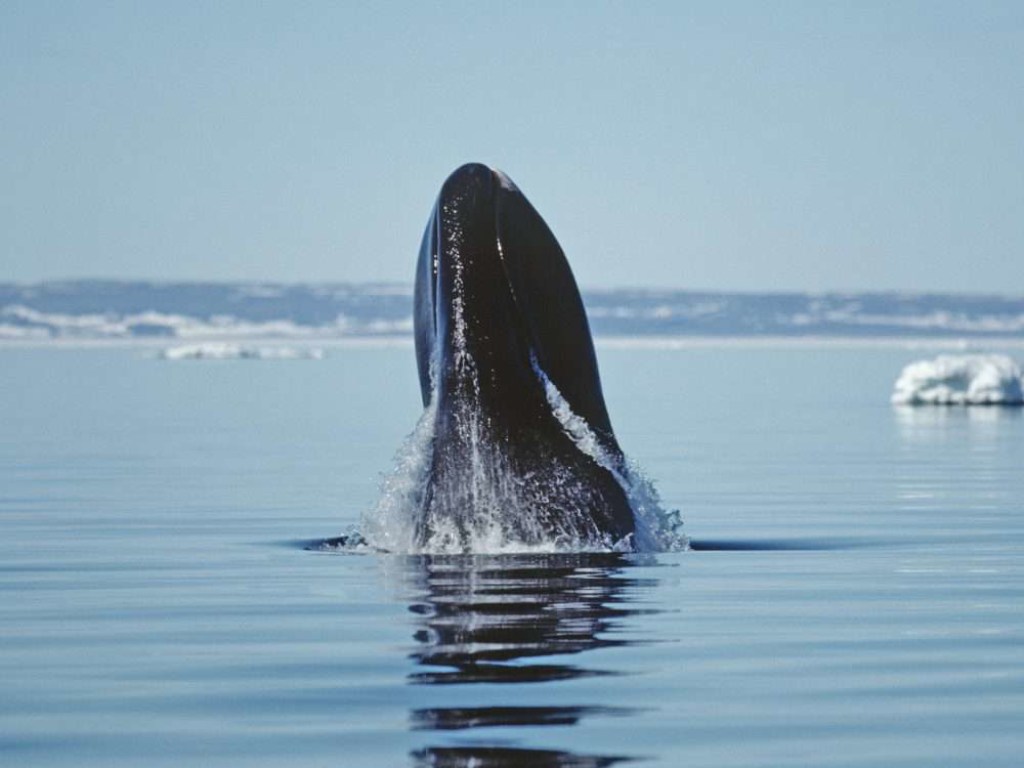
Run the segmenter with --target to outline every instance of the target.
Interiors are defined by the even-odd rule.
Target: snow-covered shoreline
[[[594,334],[594,342],[597,347],[608,349],[656,349],[661,350],[725,348],[854,349],[886,349],[916,351],[985,352],[992,349],[1024,349],[1024,337],[1011,339],[979,337],[967,339],[942,337],[908,336],[849,337],[845,336],[755,336],[684,335],[672,336],[650,335],[608,335]],[[65,337],[50,338],[29,337],[25,338],[0,338],[0,349],[117,349],[162,350],[193,340],[159,337],[74,338]],[[413,347],[413,338],[411,334],[324,336],[289,339],[271,336],[254,336],[243,339],[246,346],[286,346],[301,348],[313,347],[325,349],[405,347]],[[239,343],[239,338],[213,336],[194,343]]]
[[[171,361],[200,360],[318,360],[324,357],[323,349],[315,347],[269,346],[244,345],[222,342],[207,342],[198,344],[184,345],[165,348],[159,354],[160,359]]]
[[[0,283],[0,342],[114,339],[151,339],[180,344],[219,341],[249,342],[272,338],[290,344],[297,341],[408,336],[413,332],[411,284],[170,283],[113,281],[66,281],[27,285]],[[751,293],[629,288],[584,290],[583,296],[593,335],[604,338],[671,339],[711,338],[716,339],[868,339],[967,340],[1005,344],[1024,340],[1024,297],[959,294],[843,293]]]

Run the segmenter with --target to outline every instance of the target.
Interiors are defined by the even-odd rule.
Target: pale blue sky
[[[309,280],[411,280],[416,248],[436,191],[446,175],[463,161],[481,161],[506,170],[550,222],[583,286],[631,285],[740,290],[833,289],[1024,291],[1024,2],[498,3],[2,2],[0,15],[0,280],[30,281],[58,277]]]

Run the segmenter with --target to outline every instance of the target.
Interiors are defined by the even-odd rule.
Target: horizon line
[[[989,297],[1024,299],[1024,291],[1017,293],[977,290],[872,288],[868,289],[844,288],[810,289],[791,288],[781,289],[672,287],[637,284],[624,284],[616,286],[595,286],[579,285],[580,292],[595,293],[633,291],[672,293],[737,295],[861,295],[948,296]],[[31,280],[0,280],[0,285],[27,288],[50,285],[99,283],[108,284],[197,285],[251,285],[297,287],[318,286],[384,286],[393,287],[406,286],[412,291],[414,281],[388,280],[300,279],[286,280],[255,278],[170,278],[102,277],[93,276],[50,278]]]

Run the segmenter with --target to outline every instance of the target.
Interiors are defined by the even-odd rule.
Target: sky
[[[3,0],[0,14],[0,282],[77,278],[303,281],[411,281],[418,242],[437,191],[447,174],[464,162],[479,161],[507,171],[550,224],[584,288],[628,286],[741,291],[830,290],[966,291],[1024,294],[1024,3],[1018,2],[464,2],[60,2]]]

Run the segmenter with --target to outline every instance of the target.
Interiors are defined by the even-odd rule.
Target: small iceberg
[[[934,359],[915,362],[906,366],[895,383],[891,401],[895,405],[1024,405],[1024,384],[1019,366],[1009,356],[990,354],[941,355]]]
[[[165,360],[274,360],[318,360],[324,357],[323,350],[314,348],[278,347],[259,347],[217,342],[178,346],[165,349],[158,356]]]

